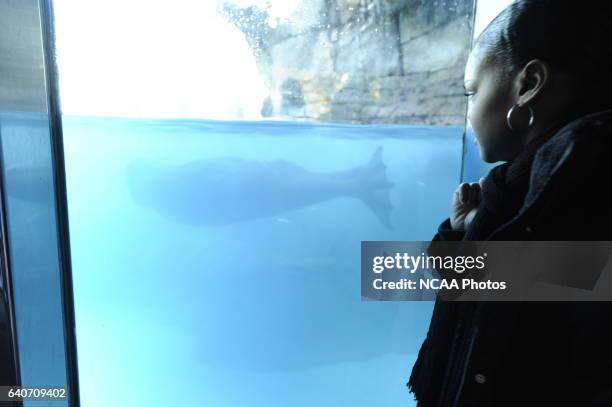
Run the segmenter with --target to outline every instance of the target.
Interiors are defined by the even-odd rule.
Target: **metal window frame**
[[[21,379],[19,359],[19,354],[13,297],[12,292],[12,283],[10,269],[10,256],[8,248],[6,214],[4,179],[4,173],[0,170],[0,277],[3,285],[0,291],[2,304],[0,306],[5,307],[8,314],[11,345],[11,356],[13,361],[12,370],[12,374],[15,380],[15,385],[21,386]],[[2,139],[0,133],[0,152],[2,149]]]
[[[67,382],[69,398],[69,407],[80,407],[75,324],[75,314],[73,284],[71,261],[66,180],[62,126],[56,56],[55,20],[52,0],[39,0],[40,15],[48,109],[51,143],[52,163],[56,213],[58,250],[58,256],[60,264],[60,277],[62,296],[65,348],[67,373]]]
[[[52,0],[36,0],[33,7],[37,5],[40,23],[39,32],[42,46],[45,94],[49,127],[51,166],[53,185],[53,198],[55,206],[55,233],[57,237],[57,253],[61,299],[61,315],[64,345],[67,403],[71,407],[80,407],[75,328],[75,316],[71,264],[64,154],[55,51],[54,14]],[[7,193],[4,169],[0,173],[0,278],[4,287],[0,296],[0,300],[6,305],[10,322],[10,331],[16,385],[23,385],[22,381],[17,321],[14,298],[15,290],[11,258],[11,245]],[[4,151],[2,147],[2,140],[0,137],[0,151]],[[5,166],[5,162],[1,160],[0,165]],[[23,405],[19,401],[16,405]]]

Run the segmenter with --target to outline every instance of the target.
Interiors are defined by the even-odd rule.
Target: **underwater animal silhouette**
[[[219,226],[276,215],[283,212],[312,205],[339,197],[354,197],[364,202],[387,228],[391,229],[390,214],[392,207],[388,194],[393,184],[387,180],[386,167],[382,160],[382,147],[378,146],[367,164],[336,172],[312,172],[286,160],[258,161],[232,157],[223,157],[199,160],[183,165],[171,166],[153,161],[140,159],[130,162],[126,169],[127,183],[133,198],[137,204],[152,208],[164,217],[183,223],[210,226]]]

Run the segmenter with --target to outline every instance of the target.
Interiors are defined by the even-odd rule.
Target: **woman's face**
[[[467,116],[476,137],[482,160],[489,163],[511,160],[521,148],[519,138],[507,127],[506,116],[507,112],[513,104],[511,94],[512,83],[510,79],[505,79],[501,71],[484,57],[485,51],[477,45],[470,55],[465,69],[464,84],[468,101],[468,111]]]

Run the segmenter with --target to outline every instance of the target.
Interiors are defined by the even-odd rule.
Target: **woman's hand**
[[[453,230],[467,230],[470,224],[477,213],[481,198],[481,188],[484,178],[480,178],[479,182],[467,183],[461,183],[454,193],[452,203],[450,222]]]

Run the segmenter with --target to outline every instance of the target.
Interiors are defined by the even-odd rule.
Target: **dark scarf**
[[[476,309],[483,304],[476,302],[458,302],[436,301],[429,329],[425,340],[420,350],[407,385],[419,401],[419,406],[428,407],[437,406],[440,391],[448,379],[450,367],[453,363],[457,347],[468,338],[468,326],[474,322]],[[513,218],[521,208],[529,188],[530,174],[534,157],[539,147],[557,132],[560,126],[554,126],[529,142],[514,160],[494,167],[485,178],[481,193],[481,201],[478,212],[464,235],[463,240],[473,241],[484,240],[498,227]]]
[[[542,136],[537,137],[529,142],[514,160],[494,167],[485,178],[481,192],[481,201],[478,212],[467,230],[463,240],[473,241],[486,240],[490,234],[499,226],[513,218],[521,208],[529,188],[530,174],[534,157],[540,146],[550,138],[551,134],[547,132]]]

